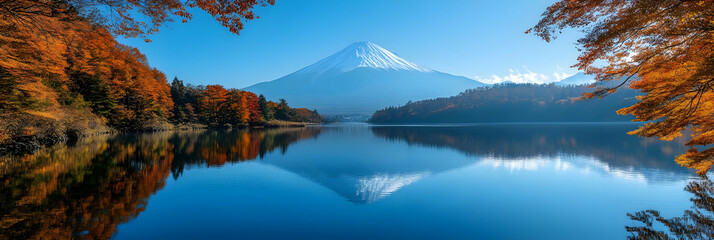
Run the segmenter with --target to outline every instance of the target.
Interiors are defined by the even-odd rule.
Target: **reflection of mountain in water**
[[[185,169],[193,167],[219,167],[228,164],[262,158],[262,162],[294,173],[324,186],[354,203],[373,203],[432,175],[474,164],[475,158],[463,158],[463,153],[479,156],[477,164],[507,168],[513,170],[551,167],[563,169],[592,167],[617,175],[651,181],[681,180],[691,173],[675,164],[672,157],[684,151],[681,142],[672,143],[624,135],[633,125],[542,125],[493,125],[462,127],[366,127],[362,125],[331,127],[312,127],[293,129],[167,132],[149,134],[106,136],[84,140],[73,146],[59,146],[29,155],[5,160],[0,167],[0,239],[109,238],[114,234],[117,225],[137,217],[146,207],[151,196],[163,188],[169,175],[179,179]],[[319,136],[318,140],[300,144],[300,151],[261,158],[268,153],[276,151],[286,152],[290,144]],[[459,151],[436,151],[430,148],[405,146],[402,142],[424,146],[453,149]],[[397,141],[401,144],[390,144],[374,136]]]
[[[419,180],[426,174],[413,174],[409,175],[376,175],[369,178],[363,178],[358,180],[357,196],[363,201],[370,203],[385,197],[403,187]]]
[[[397,191],[425,177],[442,172],[463,167],[474,163],[465,158],[442,158],[418,157],[411,153],[401,151],[393,153],[393,146],[386,145],[381,141],[375,141],[374,136],[365,125],[348,125],[337,127],[324,127],[320,136],[320,145],[311,150],[308,146],[302,145],[302,155],[286,155],[280,158],[270,158],[262,161],[301,176],[326,187],[349,201],[359,204],[369,204],[384,198]]]
[[[674,163],[675,156],[687,150],[681,138],[671,142],[628,135],[625,133],[635,128],[633,124],[486,124],[484,125],[453,126],[375,126],[371,128],[375,135],[390,140],[404,141],[411,144],[441,148],[452,148],[464,153],[480,157],[480,164],[508,168],[512,170],[526,169],[534,169],[545,166],[551,166],[555,168],[576,168],[591,170],[599,169],[615,175],[631,178],[638,178],[654,181],[680,180],[691,176],[691,171]],[[577,158],[567,157],[574,155],[581,156]]]
[[[429,173],[399,174],[376,173],[368,176],[360,176],[344,175],[332,176],[320,175],[304,176],[328,188],[342,196],[349,201],[359,204],[365,203],[369,204],[384,198],[396,191],[429,175]]]

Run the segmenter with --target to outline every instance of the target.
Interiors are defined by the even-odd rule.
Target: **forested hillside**
[[[268,102],[252,93],[238,90],[228,90],[218,85],[200,86],[186,86],[176,78],[171,86],[162,72],[150,66],[146,57],[135,48],[118,43],[112,34],[133,37],[155,33],[156,29],[141,31],[142,25],[115,25],[97,20],[93,14],[74,5],[80,2],[12,0],[0,2],[0,27],[1,31],[0,38],[0,153],[6,144],[19,141],[32,143],[32,148],[78,136],[115,130],[125,131],[171,129],[176,124],[194,123],[212,126],[234,126],[259,125],[273,119],[289,121],[322,121],[316,112],[305,109],[292,109],[284,102]],[[168,9],[159,8],[162,3],[144,7],[150,10],[144,13],[161,14]],[[158,24],[167,21],[166,16],[149,15]],[[236,17],[253,14],[243,9],[230,9],[241,12]],[[249,8],[258,2],[242,7]]]
[[[370,121],[374,123],[468,123],[491,122],[596,122],[629,121],[631,117],[616,115],[617,110],[631,105],[636,102],[637,91],[624,89],[602,99],[594,100],[579,100],[581,94],[590,90],[585,85],[575,86],[566,86],[527,84],[501,84],[490,87],[485,87],[468,90],[452,97],[432,99],[415,102],[410,102],[403,106],[385,108],[374,113]]]
[[[198,123],[216,127],[227,126],[264,125],[266,121],[277,120],[297,122],[323,122],[323,117],[316,111],[303,108],[291,108],[283,98],[278,102],[269,101],[262,95],[257,95],[252,92],[235,89],[226,89],[220,85],[194,86],[174,78],[171,85],[171,95],[174,103],[173,114],[170,120],[174,123]]]

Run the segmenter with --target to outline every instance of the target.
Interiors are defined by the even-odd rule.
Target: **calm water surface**
[[[0,166],[1,239],[43,238],[186,239],[572,239],[624,239],[628,234],[624,227],[632,223],[625,213],[649,209],[658,209],[667,217],[679,216],[690,207],[690,196],[683,188],[696,174],[674,163],[673,157],[685,151],[681,141],[668,142],[625,135],[637,125],[630,124],[504,124],[424,126],[371,126],[363,124],[344,124],[291,129],[215,131],[211,130],[108,136],[84,140],[72,146],[59,146],[27,156],[10,159]]]

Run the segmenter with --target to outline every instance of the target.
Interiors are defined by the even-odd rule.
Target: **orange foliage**
[[[170,97],[170,89],[165,77],[161,72],[150,67],[145,57],[137,49],[119,44],[107,30],[77,15],[72,9],[74,1],[67,2],[57,1],[0,0],[0,28],[5,29],[0,37],[0,68],[18,80],[15,89],[24,94],[22,99],[29,99],[38,104],[13,111],[45,118],[53,121],[74,122],[94,121],[97,117],[88,112],[93,111],[108,120],[110,125],[123,129],[131,129],[140,128],[150,123],[162,121],[170,116],[173,103]],[[88,90],[88,81],[96,87],[95,91]],[[101,105],[101,110],[88,108]]]
[[[128,0],[106,1],[84,0],[0,0],[0,48],[0,101],[4,106],[0,107],[0,120],[0,143],[17,137],[24,128],[37,129],[40,123],[49,122],[50,129],[41,129],[35,132],[52,132],[48,135],[65,135],[64,131],[87,132],[90,126],[108,124],[123,130],[148,129],[166,124],[166,120],[172,116],[174,108],[170,88],[163,73],[149,66],[147,59],[137,49],[119,44],[113,36],[136,37],[145,37],[158,32],[158,28],[179,17],[185,22],[193,16],[186,9],[195,8],[205,11],[236,35],[243,27],[242,21],[256,18],[252,11],[254,7],[274,4],[274,0],[240,0],[136,1]],[[193,112],[191,104],[183,102],[180,108],[184,114]],[[84,126],[77,129],[52,127],[67,125]],[[249,112],[248,121],[258,121],[254,112]],[[20,120],[42,118],[29,123]]]
[[[587,73],[596,74],[599,81],[620,80],[619,85],[600,86],[594,94],[583,95],[588,98],[605,96],[621,86],[628,86],[644,93],[636,104],[618,111],[618,113],[635,115],[637,121],[648,122],[638,129],[629,133],[641,136],[655,136],[667,140],[680,136],[684,130],[692,131],[692,138],[686,145],[693,146],[704,146],[705,150],[701,151],[694,147],[686,153],[677,158],[677,162],[684,166],[697,169],[700,174],[705,174],[714,163],[714,148],[706,146],[714,143],[714,56],[714,1],[699,0],[695,1],[665,0],[658,1],[644,0],[627,1],[623,0],[586,0],[580,1],[562,0],[549,7],[538,24],[527,32],[532,32],[549,42],[563,28],[584,28],[587,35],[578,41],[583,50],[575,66]]]
[[[203,93],[203,95],[199,100],[199,104],[201,108],[201,114],[205,122],[213,126],[220,126],[226,124],[230,124],[235,126],[242,125],[261,123],[263,120],[258,101],[258,96],[251,92],[238,90],[233,89],[229,91],[219,85],[209,85]]]
[[[245,104],[244,106],[246,110],[248,117],[246,122],[257,123],[262,121],[263,119],[258,101],[259,101],[258,96],[255,94],[251,92],[247,91],[242,91],[241,94],[245,99]]]
[[[225,122],[225,118],[223,115],[228,106],[227,107],[228,94],[229,92],[220,85],[208,85],[203,93],[203,95],[199,100],[199,104],[202,112],[202,116],[210,125],[214,125]]]
[[[66,20],[74,21],[80,18],[88,20],[100,27],[109,30],[113,35],[131,37],[142,37],[148,42],[148,35],[158,33],[159,28],[179,17],[184,23],[191,19],[192,15],[187,9],[194,8],[201,9],[212,16],[222,25],[226,27],[233,33],[238,34],[243,28],[243,21],[257,18],[252,10],[256,6],[274,5],[275,0],[194,0],[180,1],[176,0],[158,1],[115,0],[109,1],[83,0],[68,0],[64,1],[48,0],[0,0],[0,14],[4,19],[24,26],[39,29],[43,31],[51,30],[52,24],[46,24],[42,22],[43,18],[60,18]]]

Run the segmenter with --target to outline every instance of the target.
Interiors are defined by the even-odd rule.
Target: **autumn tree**
[[[172,104],[169,87],[162,72],[150,67],[144,55],[134,48],[120,44],[105,30],[81,19],[35,16],[40,19],[33,23],[44,22],[53,33],[48,35],[39,34],[32,29],[23,29],[21,25],[8,20],[7,16],[0,16],[0,29],[6,29],[0,37],[0,67],[12,78],[12,83],[0,87],[16,96],[22,96],[25,102],[33,102],[42,103],[34,105],[25,104],[21,107],[2,109],[0,119],[21,124],[6,125],[30,129],[41,128],[48,136],[64,134],[68,131],[78,132],[89,131],[101,128],[105,123],[120,129],[138,129],[164,120],[171,115]],[[0,132],[24,132],[5,128],[6,124],[0,124]],[[0,141],[12,138],[17,134],[9,134],[8,138],[0,137]]]
[[[262,114],[259,101],[260,101],[258,96],[252,92],[247,91],[243,91],[241,92],[244,97],[245,101],[245,105],[244,105],[246,109],[248,117],[247,122],[252,123],[259,123],[263,121],[264,120]]]
[[[149,66],[145,56],[135,48],[115,43],[114,47],[107,47],[105,54],[111,54],[108,61],[100,63],[96,68],[106,68],[106,72],[92,72],[101,76],[108,76],[107,82],[113,91],[113,96],[120,102],[115,112],[109,120],[111,124],[123,129],[140,129],[155,121],[164,121],[172,115],[173,103],[170,94],[170,87],[164,74],[158,70]]]
[[[208,85],[202,96],[199,101],[201,111],[201,115],[204,120],[210,125],[218,125],[227,123],[226,116],[226,110],[228,106],[226,106],[229,95],[229,93],[226,89],[219,85]]]
[[[260,109],[258,96],[251,92],[234,89],[228,90],[219,85],[208,85],[200,100],[200,110],[204,120],[208,124],[212,126],[221,126],[227,124],[232,126],[253,125],[261,124],[264,120]]]
[[[54,31],[51,21],[46,20],[53,18],[67,21],[88,20],[116,36],[133,37],[140,37],[149,42],[148,36],[159,32],[159,28],[180,18],[183,23],[193,18],[190,9],[199,9],[211,15],[217,21],[233,33],[238,34],[243,28],[243,21],[256,19],[257,17],[253,12],[254,6],[265,6],[274,4],[275,0],[176,0],[152,1],[114,0],[110,1],[98,0],[0,0],[0,15],[5,20],[13,23],[15,27],[35,30],[47,34],[62,34],[62,31]]]
[[[145,56],[135,48],[118,43],[113,37],[138,37],[146,40],[163,26],[175,20],[189,21],[192,9],[205,11],[236,35],[243,27],[243,22],[256,18],[253,12],[254,7],[274,4],[274,0],[160,0],[144,1],[122,0],[0,0],[0,87],[0,144],[25,135],[63,136],[70,132],[104,131],[106,125],[123,130],[152,129],[165,126],[166,120],[195,121],[194,115],[198,101],[195,88],[188,88],[188,95],[175,109],[170,87],[163,73],[151,67]],[[179,117],[172,117],[175,111],[179,113]]]
[[[714,142],[714,1],[704,0],[687,1],[683,0],[562,0],[547,8],[539,23],[527,31],[550,42],[565,28],[583,29],[586,35],[577,41],[582,51],[575,67],[589,74],[594,74],[600,83],[594,92],[583,94],[584,98],[600,98],[622,87],[629,87],[643,92],[636,104],[618,111],[618,113],[635,115],[636,121],[646,122],[642,127],[629,133],[647,137],[655,136],[667,141],[682,135],[685,130],[691,131],[692,139],[685,144],[692,146],[685,154],[678,156],[676,161],[683,166],[697,169],[699,174],[704,174],[714,165],[714,148],[710,147]],[[618,84],[604,84],[613,80]],[[696,146],[702,146],[701,152]]]
[[[248,101],[245,94],[241,90],[232,89],[227,100],[227,109],[225,110],[230,119],[229,122],[233,125],[240,125],[247,124],[250,120],[250,113],[247,108]]]

